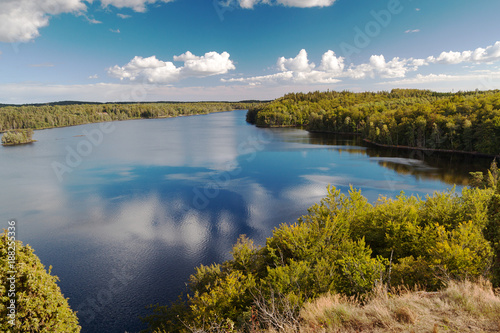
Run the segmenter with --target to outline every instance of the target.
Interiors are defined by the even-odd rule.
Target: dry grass
[[[358,301],[335,295],[326,295],[304,306],[300,312],[301,323],[295,332],[347,332],[500,332],[500,297],[494,293],[489,282],[481,281],[475,283],[467,282],[450,282],[447,288],[442,291],[433,293],[400,289],[389,293],[382,287],[376,289],[370,299],[363,305]]]

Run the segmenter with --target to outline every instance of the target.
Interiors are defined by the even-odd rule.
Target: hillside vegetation
[[[259,103],[200,102],[198,103],[141,103],[125,104],[121,103],[115,104],[61,104],[39,105],[13,106],[6,106],[0,107],[0,131],[4,131],[18,129],[39,129],[86,124],[91,123],[118,120],[149,118],[172,117],[184,115],[206,114],[215,112],[228,111],[238,109],[247,109]]]
[[[474,173],[474,188],[464,188],[460,195],[451,190],[443,193],[435,193],[425,199],[401,194],[395,198],[380,197],[373,205],[357,190],[352,188],[347,196],[333,187],[328,188],[328,195],[319,203],[309,208],[308,213],[293,224],[283,224],[276,229],[263,247],[259,247],[243,235],[234,246],[232,252],[233,259],[220,264],[198,267],[190,279],[189,292],[170,306],[155,306],[154,313],[146,319],[152,332],[211,332],[275,330],[282,331],[312,326],[311,332],[334,325],[330,332],[343,331],[346,326],[353,332],[364,327],[391,327],[387,318],[402,316],[402,321],[415,322],[420,310],[411,308],[395,308],[390,302],[397,302],[401,305],[403,301],[387,301],[384,310],[370,319],[357,314],[368,310],[376,299],[390,299],[389,294],[379,292],[375,298],[371,296],[380,288],[412,288],[416,286],[427,291],[440,291],[447,286],[453,290],[463,288],[465,281],[479,281],[477,287],[495,299],[487,306],[487,327],[498,324],[498,298],[492,296],[490,281],[497,288],[500,284],[500,174],[494,162],[488,174]],[[456,303],[440,306],[445,312],[459,305],[479,316],[461,293],[443,289],[441,295],[454,295]],[[324,299],[327,304],[324,310],[313,310]],[[430,302],[448,302],[444,296]],[[354,296],[356,301],[347,301]]]
[[[439,93],[426,90],[404,89],[395,89],[390,92],[369,93],[335,92],[292,93],[269,103],[250,109],[246,120],[259,126],[302,126],[311,131],[346,133],[359,133],[366,139],[378,144],[459,151],[476,152],[491,155],[500,155],[500,90],[450,93]]]

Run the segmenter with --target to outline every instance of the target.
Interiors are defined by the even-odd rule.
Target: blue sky
[[[500,1],[494,0],[256,0],[0,0],[0,103],[27,103],[66,100],[101,101],[144,101],[175,100],[179,101],[269,99],[276,98],[288,92],[323,90],[377,91],[395,88],[421,88],[444,91],[500,89]]]

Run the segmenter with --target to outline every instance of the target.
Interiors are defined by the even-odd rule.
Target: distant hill
[[[132,102],[128,101],[108,102],[79,101],[60,101],[44,103],[38,103],[16,104],[6,104],[0,103],[0,107],[15,106],[52,106],[85,105],[95,105],[118,104],[177,104],[200,103],[267,103],[273,100],[243,100],[235,102],[227,101],[199,101],[195,102],[183,101],[152,101]]]

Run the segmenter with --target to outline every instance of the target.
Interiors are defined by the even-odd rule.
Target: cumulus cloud
[[[337,57],[333,51],[329,51],[324,54],[320,65],[317,69],[314,63],[309,62],[306,50],[302,48],[296,57],[290,58],[280,57],[277,62],[277,67],[281,72],[275,74],[245,78],[234,78],[226,80],[223,79],[224,82],[246,82],[254,85],[266,82],[271,83],[293,82],[296,83],[335,83],[340,81],[336,77],[343,70],[344,66],[342,57]]]
[[[472,51],[468,50],[469,51],[457,52],[451,51],[447,52],[443,52],[436,58],[433,56],[428,57],[427,61],[431,63],[452,64],[457,64],[465,62],[479,63],[483,63],[492,62],[500,60],[500,41],[498,41],[493,45],[488,46],[485,48],[478,48]]]
[[[315,7],[327,7],[332,5],[335,1],[336,0],[277,0],[278,3],[289,7],[298,7],[302,8]]]
[[[324,72],[332,73],[338,75],[343,72],[345,66],[344,63],[344,58],[342,57],[337,57],[333,51],[329,50],[323,54],[320,69],[326,71]]]
[[[92,0],[0,0],[0,42],[27,42],[34,39],[40,35],[39,29],[48,25],[51,16],[66,13],[70,13],[82,16],[91,24],[99,24],[101,22],[86,15],[87,3],[92,3]],[[102,7],[113,6],[119,8],[131,8],[137,12],[145,12],[147,4],[164,3],[170,2],[174,0],[100,0]],[[117,14],[120,18],[126,18],[130,16],[122,14]]]
[[[377,76],[384,78],[395,78],[404,77],[408,71],[412,71],[417,70],[419,66],[425,65],[426,63],[420,59],[401,59],[397,56],[388,62],[386,62],[384,55],[372,55],[368,63],[356,66],[352,65],[346,72],[346,76],[356,79],[362,79],[367,77],[374,78]]]
[[[86,5],[80,0],[2,0],[0,3],[0,42],[24,42],[29,41],[39,36],[39,29],[48,25],[50,16],[65,13],[76,13],[86,11]]]
[[[313,7],[325,7],[333,5],[336,0],[224,0],[219,2],[220,5],[226,7],[239,7],[247,9],[252,9],[256,5],[260,4],[275,5],[282,5],[288,7],[308,8]]]
[[[298,72],[309,72],[315,67],[314,63],[309,63],[306,50],[302,49],[296,57],[287,59],[284,57],[279,57],[277,64],[278,68],[282,71],[286,71],[288,70]]]
[[[195,56],[189,51],[179,56],[174,56],[174,61],[184,61],[184,66],[180,68],[182,76],[196,76],[200,77],[213,75],[224,74],[231,70],[236,69],[233,63],[230,59],[230,54],[226,52],[220,54],[216,52],[209,52],[202,56]]]
[[[295,58],[280,57],[277,62],[277,68],[279,72],[275,74],[245,78],[234,78],[222,81],[227,82],[240,82],[255,85],[262,83],[280,83],[284,82],[318,84],[339,82],[341,78],[359,79],[372,78],[405,78],[409,72],[417,71],[420,67],[435,64],[457,64],[465,62],[474,63],[488,63],[500,60],[500,40],[493,45],[482,48],[478,48],[473,51],[453,52],[443,52],[437,57],[431,56],[424,59],[406,58],[395,57],[388,62],[383,55],[372,55],[367,63],[357,65],[353,64],[346,66],[344,57],[339,57],[331,49],[322,55],[321,63],[318,67],[308,60],[307,52],[303,48]],[[447,79],[447,77],[432,77],[428,79]]]
[[[352,64],[346,69],[343,57],[338,57],[332,49],[323,54],[320,66],[316,67],[315,63],[309,62],[306,50],[302,49],[296,57],[287,59],[283,57],[278,59],[277,64],[280,73],[249,78],[240,78],[225,80],[229,82],[264,82],[291,81],[303,83],[331,83],[340,82],[339,78],[345,78],[362,79],[368,77],[373,78],[377,76],[384,78],[393,78],[404,77],[408,71],[416,70],[420,66],[426,63],[418,59],[400,59],[397,57],[387,62],[383,55],[372,55],[368,63],[362,64],[356,66]]]
[[[121,80],[127,79],[132,81],[140,79],[150,83],[169,83],[190,77],[203,77],[224,74],[230,70],[234,70],[235,67],[228,52],[224,52],[220,54],[216,52],[209,52],[202,56],[197,56],[188,51],[182,55],[174,56],[173,60],[185,62],[183,66],[177,67],[173,62],[160,60],[153,56],[146,58],[138,56],[134,57],[129,63],[121,67],[116,65],[108,69],[108,74]]]
[[[154,56],[145,58],[136,55],[129,63],[122,67],[116,65],[108,69],[108,74],[121,80],[128,79],[133,81],[139,78],[144,78],[151,83],[159,83],[172,82],[178,80],[180,73],[180,68],[178,68],[171,62],[166,62],[159,60]]]

